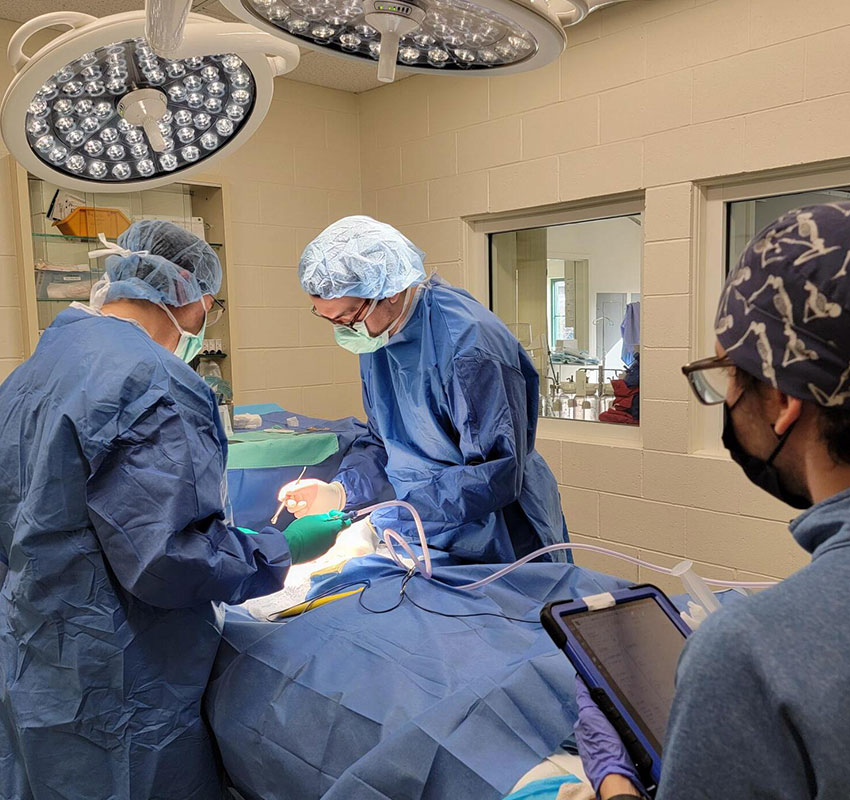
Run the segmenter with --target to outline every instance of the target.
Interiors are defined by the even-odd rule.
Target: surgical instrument
[[[276,525],[281,514],[286,506],[286,501],[284,500],[280,502],[280,503],[274,515],[271,519],[271,524]],[[306,471],[307,467],[305,465],[301,472],[296,481],[296,485],[300,482],[304,475]]]

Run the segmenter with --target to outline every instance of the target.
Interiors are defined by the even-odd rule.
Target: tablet
[[[660,776],[663,745],[674,693],[676,667],[686,638],[690,632],[672,603],[657,587],[642,585],[597,595],[547,604],[541,612],[541,622],[558,647],[564,651],[596,702],[622,738],[647,790],[652,792]]]

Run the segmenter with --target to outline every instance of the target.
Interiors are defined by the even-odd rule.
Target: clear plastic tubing
[[[712,613],[720,608],[720,604],[702,577],[695,572],[693,562],[686,559],[672,568],[671,575],[680,578],[686,591],[693,599],[701,604],[708,613]]]
[[[400,507],[406,509],[412,516],[417,529],[422,549],[422,556],[420,557],[414,552],[407,541],[396,532],[388,528],[384,532],[383,537],[391,558],[401,568],[407,570],[408,566],[404,564],[394,548],[396,543],[413,562],[415,570],[420,572],[429,581],[432,577],[431,561],[430,554],[420,517],[413,506],[403,501],[395,500],[381,503],[356,511],[356,518],[364,517],[379,509],[393,507]]]
[[[418,556],[403,537],[391,529],[386,529],[383,536],[391,558],[401,569],[408,569],[396,552],[395,545],[399,546],[413,563],[413,569],[419,572],[427,579],[432,579],[431,557],[419,514],[413,506],[403,501],[394,500],[381,503],[356,511],[356,518],[364,517],[381,508],[398,507],[406,509],[413,517],[419,537],[422,556]],[[605,554],[654,571],[665,575],[677,575],[676,568],[665,567],[607,548],[594,545],[573,543],[558,543],[536,550],[515,562],[480,580],[469,584],[452,587],[463,590],[475,590],[503,577],[519,567],[543,555],[563,550],[581,550]],[[773,581],[759,582],[731,581],[703,578],[699,579],[707,585],[729,588],[764,589],[776,585]]]

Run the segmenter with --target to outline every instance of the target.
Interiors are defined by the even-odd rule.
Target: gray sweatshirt
[[[728,800],[760,798],[775,800],[811,798],[850,798],[850,489],[807,510],[790,525],[797,543],[812,554],[812,563],[778,585],[755,596],[730,603],[711,616],[689,640],[679,663],[676,695],[668,728],[658,800]]]

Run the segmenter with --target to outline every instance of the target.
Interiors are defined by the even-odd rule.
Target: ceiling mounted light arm
[[[572,10],[565,13],[558,13],[557,15],[559,20],[564,27],[572,26],[579,23],[589,14],[592,9],[588,5],[587,0],[568,0],[573,7]]]
[[[27,41],[35,34],[43,30],[57,26],[67,27],[71,29],[82,28],[98,19],[94,16],[83,13],[66,11],[58,11],[45,14],[28,21],[20,26],[14,33],[10,39],[7,50],[7,58],[14,71],[19,72],[29,62],[30,58],[24,54],[23,49]]]
[[[146,15],[145,36],[153,51],[159,56],[174,59],[183,39],[184,31],[191,5],[192,0],[146,0],[145,7]]]
[[[267,58],[274,77],[279,77],[285,75],[294,69],[286,58],[281,56],[275,56],[269,55]],[[298,51],[299,59],[300,57],[300,51]]]
[[[191,21],[182,42],[173,55],[173,59],[184,59],[218,53],[248,53],[259,54],[282,59],[285,63],[285,72],[289,72],[299,65],[300,52],[297,46],[262,32],[252,25],[241,23],[227,23],[215,21]]]
[[[571,10],[560,12],[562,11],[555,12],[563,27],[571,27],[581,22],[591,13],[607,7],[617,5],[624,2],[629,2],[629,0],[589,0],[564,0],[572,6]]]

